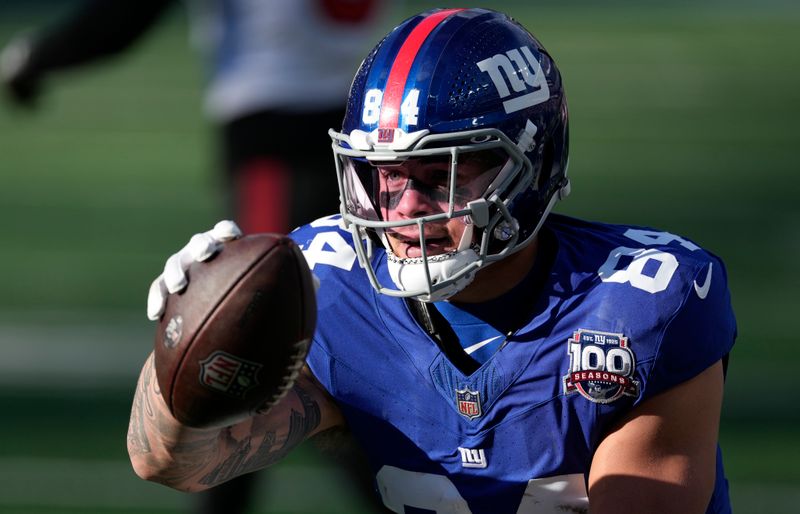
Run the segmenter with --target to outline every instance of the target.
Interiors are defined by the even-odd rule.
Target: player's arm
[[[621,510],[654,514],[679,512],[684,514],[705,513],[715,484],[716,456],[719,422],[723,392],[723,365],[718,361],[695,377],[647,400],[631,411],[605,438],[596,451],[589,476],[589,500],[592,514],[616,513]]]
[[[18,103],[30,105],[36,101],[40,85],[50,72],[74,67],[118,54],[128,48],[159,19],[173,0],[87,0],[74,11],[50,26],[34,33],[18,36],[6,45],[0,56],[0,79],[10,97]]]
[[[288,394],[265,414],[248,418],[234,425],[219,428],[203,429],[190,428],[180,424],[171,414],[159,390],[154,367],[154,359],[151,354],[143,367],[134,398],[127,440],[128,451],[135,472],[142,478],[187,492],[207,489],[237,476],[263,468],[275,463],[308,437],[343,423],[337,407],[306,367]]]

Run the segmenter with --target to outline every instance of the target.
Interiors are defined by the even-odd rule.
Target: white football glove
[[[217,223],[212,230],[194,235],[182,249],[168,258],[163,271],[152,283],[149,290],[147,302],[147,315],[150,320],[158,320],[164,312],[168,294],[182,292],[188,284],[188,279],[186,271],[193,262],[200,262],[207,261],[220,251],[224,242],[236,239],[242,236],[242,230],[232,221],[224,220]]]

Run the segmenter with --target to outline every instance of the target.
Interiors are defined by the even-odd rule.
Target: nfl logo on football
[[[243,398],[249,390],[258,385],[257,374],[262,365],[242,359],[222,351],[216,351],[206,359],[200,362],[201,370],[199,380],[202,385],[238,398]]]
[[[467,388],[460,390],[456,390],[456,398],[459,413],[471,420],[482,415],[480,399],[480,393],[477,391],[472,391]]]

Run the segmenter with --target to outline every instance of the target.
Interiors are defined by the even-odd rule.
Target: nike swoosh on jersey
[[[465,348],[464,350],[468,355],[476,351],[490,343],[502,337],[503,337],[502,335],[496,336],[477,343]]]
[[[710,289],[712,274],[713,263],[709,263],[708,271],[705,280],[704,285],[700,286],[695,279],[694,284],[694,288],[698,296],[703,301],[707,296]]]

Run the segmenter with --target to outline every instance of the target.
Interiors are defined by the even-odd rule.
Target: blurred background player
[[[229,186],[228,214],[236,218],[245,232],[285,231],[336,210],[335,180],[330,173],[330,142],[325,131],[341,123],[352,72],[390,11],[389,0],[196,0],[187,2],[192,30],[192,41],[202,55],[207,75],[205,111],[219,133],[219,159]],[[89,0],[47,28],[19,36],[6,45],[0,59],[0,77],[8,97],[19,106],[35,107],[47,81],[60,72],[112,57],[128,49],[168,11],[174,0]]]
[[[235,218],[245,232],[288,232],[293,228],[338,210],[337,187],[330,163],[331,152],[327,129],[341,124],[353,70],[381,30],[391,10],[399,4],[388,0],[195,0],[186,2],[191,24],[191,40],[201,54],[207,76],[204,109],[218,136],[217,159],[226,183],[226,215]],[[8,98],[20,107],[35,108],[48,81],[60,73],[119,55],[132,46],[169,11],[175,0],[92,0],[78,3],[74,10],[48,27],[15,38],[7,44],[0,55],[0,78]],[[235,514],[247,511],[255,479],[250,474],[201,494],[197,512]],[[364,476],[363,487],[370,487],[371,478]]]

